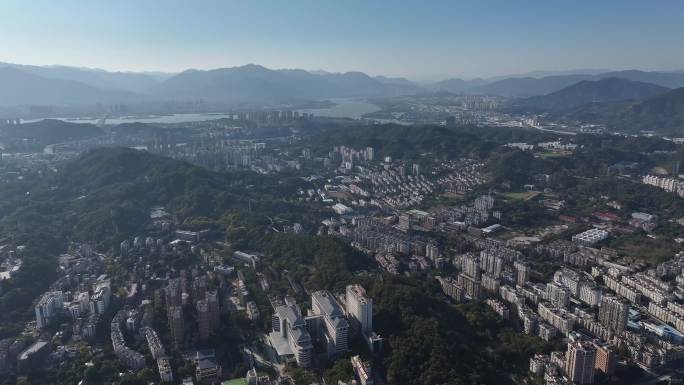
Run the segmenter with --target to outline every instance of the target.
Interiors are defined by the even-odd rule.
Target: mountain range
[[[62,105],[79,104],[113,103],[126,101],[135,102],[142,99],[140,95],[129,91],[111,90],[101,89],[79,81],[56,78],[50,78],[35,74],[11,67],[0,67],[0,105],[10,106],[31,104],[38,105],[45,105],[58,104]]]
[[[109,72],[104,70],[59,66],[36,66],[0,63],[0,106],[43,105],[81,105],[177,101],[204,101],[225,104],[254,103],[277,103],[352,97],[387,97],[431,91],[445,91],[458,93],[495,95],[522,98],[549,94],[582,81],[593,81],[609,78],[621,78],[658,85],[662,87],[675,88],[684,86],[684,72],[648,72],[635,70],[596,73],[601,70],[579,70],[575,73],[557,72],[535,72],[528,76],[514,75],[503,78],[476,79],[468,80],[454,78],[428,84],[420,84],[404,78],[374,77],[361,72],[335,73],[294,69],[275,70],[252,64],[243,66],[210,70],[188,70],[177,74],[158,73]],[[549,76],[534,77],[546,74],[553,74]]]
[[[609,78],[619,78],[658,85],[663,87],[672,88],[684,87],[684,73],[678,72],[650,72],[635,70],[630,70],[626,71],[615,71],[598,74],[577,74],[548,76],[539,78],[529,77],[520,78],[512,77],[492,82],[479,86],[469,88],[463,91],[471,93],[496,95],[510,97],[529,97],[549,94],[582,81],[594,81]]]
[[[38,66],[7,63],[0,62],[0,68],[10,67],[28,73],[46,78],[76,81],[94,87],[102,89],[135,92],[144,92],[154,85],[174,75],[173,73],[151,72],[112,72],[100,69],[70,67],[68,66]]]
[[[614,126],[618,127],[622,126],[629,127],[633,130],[643,130],[654,131],[662,133],[675,134],[681,135],[684,131],[684,88],[679,88],[669,92],[646,100],[642,102],[631,105],[608,123]]]
[[[659,95],[642,100],[595,103],[584,104],[573,109],[557,112],[555,117],[564,120],[580,124],[585,123],[602,124],[612,130],[627,132],[638,132],[643,131],[656,132],[660,134],[680,136],[684,133],[684,88],[678,88]]]
[[[333,73],[314,74],[303,70],[292,69],[284,70],[273,70],[257,65],[250,64],[245,66],[204,71],[190,70],[177,75],[155,86],[150,90],[150,94],[159,98],[176,99],[199,98],[231,103],[244,102],[285,102],[295,100],[310,100],[314,99],[397,95],[417,92],[420,88],[404,79],[373,78],[361,72]]]
[[[567,110],[590,103],[611,102],[646,99],[665,93],[671,89],[663,86],[620,78],[605,78],[600,80],[583,80],[555,92],[540,96],[535,96],[520,100],[516,105],[541,110],[560,111]]]
[[[434,91],[444,91],[457,93],[461,93],[478,87],[483,86],[489,83],[489,81],[484,79],[479,78],[468,80],[457,78],[451,78],[428,85],[428,88]]]

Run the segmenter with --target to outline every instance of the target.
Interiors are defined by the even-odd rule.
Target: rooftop
[[[327,291],[317,291],[312,294],[312,299],[319,304],[322,311],[331,318],[340,317],[344,315],[344,313],[339,305],[332,295]]]
[[[28,358],[28,356],[37,352],[44,348],[48,343],[47,341],[37,341],[28,348],[21,353],[19,357],[19,360],[23,360]]]
[[[294,304],[290,306],[278,306],[276,310],[279,317],[287,320],[288,324],[292,327],[304,326],[305,322],[301,316],[299,309]]]

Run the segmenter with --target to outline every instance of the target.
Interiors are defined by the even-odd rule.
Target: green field
[[[546,153],[541,153],[540,152],[539,157],[544,158],[549,158],[564,157],[570,155],[571,155],[571,153],[563,152],[544,152]]]
[[[511,200],[525,200],[523,201],[529,200],[535,197],[541,193],[538,191],[528,191],[524,192],[512,192],[501,194]]]
[[[660,263],[669,259],[681,249],[671,240],[664,238],[653,239],[642,236],[634,235],[625,235],[609,240],[609,247],[616,249],[620,255],[632,257],[651,263]]]
[[[247,382],[245,378],[237,378],[235,379],[234,379],[222,382],[222,385],[247,385]]]

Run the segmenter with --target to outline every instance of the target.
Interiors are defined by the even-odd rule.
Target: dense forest
[[[549,348],[539,338],[515,332],[512,325],[508,324],[483,304],[473,304],[452,306],[433,296],[439,289],[435,283],[412,278],[385,277],[363,284],[369,288],[369,295],[373,298],[376,311],[374,324],[380,334],[389,336],[389,354],[384,360],[388,381],[393,384],[423,385],[434,384],[467,384],[471,383],[494,384],[514,383],[516,378],[525,374],[527,363],[531,354]]]
[[[429,154],[435,158],[455,159],[465,157],[485,158],[500,145],[511,142],[550,140],[555,136],[534,130],[468,126],[453,127],[429,126],[410,126],[390,124],[365,126],[332,126],[319,128],[315,131],[309,131],[313,134],[308,139],[308,144],[322,151],[329,151],[334,146],[342,144],[354,148],[363,148],[369,146],[374,148],[378,156],[390,156],[396,159],[414,160]]]

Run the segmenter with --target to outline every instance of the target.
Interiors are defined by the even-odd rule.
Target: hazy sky
[[[119,70],[179,71],[189,68],[206,69],[256,63],[272,68],[300,68],[312,70],[344,71],[359,70],[375,75],[405,76],[420,80],[457,76],[468,77],[500,75],[538,70],[601,68],[684,69],[684,1],[580,0],[571,1],[501,0],[420,0],[215,0],[1,0],[0,5],[0,61],[28,64],[61,64]]]

